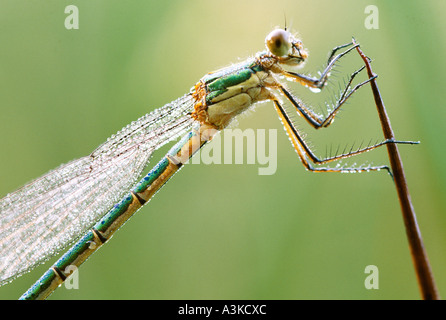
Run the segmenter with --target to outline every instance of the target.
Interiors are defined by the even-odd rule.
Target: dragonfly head
[[[267,49],[271,55],[277,59],[281,64],[285,64],[291,66],[296,66],[301,64],[307,59],[308,55],[306,51],[303,47],[303,43],[288,31],[283,29],[276,29],[269,33],[265,40],[265,44]]]

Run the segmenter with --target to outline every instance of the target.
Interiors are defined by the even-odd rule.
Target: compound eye
[[[273,54],[277,56],[284,56],[288,54],[290,49],[292,45],[290,40],[291,36],[289,32],[282,29],[277,29],[273,31],[266,37],[265,42],[267,49]]]

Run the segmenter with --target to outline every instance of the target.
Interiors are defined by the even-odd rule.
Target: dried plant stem
[[[440,298],[433,276],[427,255],[423,243],[421,233],[418,227],[415,211],[412,204],[403,168],[403,166],[397,146],[397,144],[389,143],[387,147],[395,184],[400,203],[407,236],[422,298],[426,300],[438,300]],[[375,79],[372,79],[370,83],[381,123],[385,139],[394,139],[394,134],[382,99]],[[369,60],[358,46],[356,49],[364,61],[368,74],[369,78],[376,76],[372,71]]]

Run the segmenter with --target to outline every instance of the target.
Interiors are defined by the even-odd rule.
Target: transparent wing
[[[46,260],[81,236],[97,222],[117,202],[131,189],[147,164],[153,151],[184,133],[192,127],[194,121],[187,113],[193,110],[193,100],[190,95],[186,95],[138,119],[111,137],[88,156],[72,161],[53,170],[0,200],[0,284],[8,282]]]

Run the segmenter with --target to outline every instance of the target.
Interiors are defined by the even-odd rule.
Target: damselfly
[[[318,77],[311,77],[284,69],[302,66],[308,55],[301,41],[285,29],[275,29],[265,38],[266,50],[242,62],[205,75],[186,95],[152,112],[132,123],[111,137],[88,156],[67,163],[9,194],[0,201],[0,280],[3,285],[53,256],[69,244],[78,241],[21,297],[25,299],[46,298],[67,278],[71,266],[78,266],[111,237],[114,232],[156,193],[189,158],[239,115],[258,102],[272,101],[295,150],[303,164],[308,170],[316,172],[353,172],[389,170],[388,166],[346,167],[325,167],[320,165],[366,152],[388,143],[405,143],[399,141],[389,140],[326,158],[318,158],[307,144],[281,101],[283,96],[307,122],[316,129],[329,126],[344,103],[361,87],[367,83],[370,79],[353,86],[353,80],[363,67],[353,73],[334,105],[328,108],[326,116],[318,114],[292,94],[280,79],[282,77],[310,88],[320,90],[325,86],[331,71],[337,61],[358,46],[350,43],[336,47],[330,53],[326,67]],[[183,136],[140,182],[135,182],[146,166],[153,151],[181,136]]]

